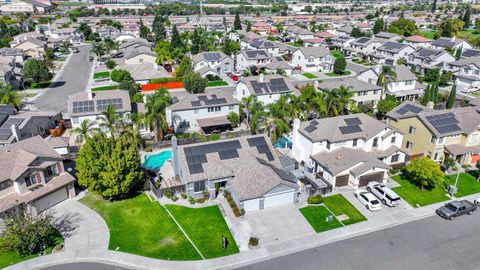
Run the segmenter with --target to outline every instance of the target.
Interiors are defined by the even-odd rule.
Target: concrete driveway
[[[288,204],[280,206],[274,207],[246,214],[244,218],[249,223],[252,233],[260,239],[260,245],[266,245],[280,241],[290,240],[302,236],[310,234],[315,234],[315,232],[294,204]]]

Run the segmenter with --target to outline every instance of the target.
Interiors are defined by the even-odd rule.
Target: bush
[[[396,175],[397,174],[399,170],[397,169],[392,169],[388,172],[392,175]]]
[[[146,152],[150,152],[148,153],[152,152],[152,148],[150,147],[147,147],[147,149],[146,147],[144,151]]]
[[[157,189],[159,189],[161,185],[161,179],[156,179],[153,184],[155,185],[153,186]]]
[[[221,81],[221,78],[217,75],[211,74],[207,74],[206,77],[208,81]]]
[[[204,198],[206,197],[201,197],[197,199],[196,198],[196,202],[202,204],[200,203],[204,203],[206,199]]]
[[[195,199],[192,197],[190,195],[188,199],[190,204],[194,205],[195,203]]]
[[[187,197],[188,196],[184,193],[181,193],[181,197],[182,199],[186,199]]]
[[[154,78],[149,80],[149,83],[152,84],[162,83],[173,82],[178,82],[182,81],[178,78],[172,78],[168,77],[166,78]]]
[[[172,199],[173,202],[176,202],[179,198],[179,197],[175,195]]]
[[[319,204],[323,203],[323,197],[321,195],[318,195],[314,196],[308,197],[307,202],[309,204]]]
[[[111,72],[110,75],[111,80],[117,82],[128,81],[132,81],[132,79],[131,75],[128,71],[120,69],[116,69]]]
[[[165,196],[170,199],[172,199],[174,195],[174,194],[170,189],[166,189],[164,192],[164,196]]]
[[[258,238],[254,237],[250,237],[249,240],[249,246],[253,247],[258,246],[259,242]]]
[[[424,157],[411,160],[404,170],[404,174],[405,174],[408,180],[414,184],[423,188],[432,189],[437,185],[443,183],[444,175],[440,168],[439,164],[436,163],[432,160],[427,157]]]
[[[113,60],[108,60],[106,63],[106,67],[111,70],[117,65]]]
[[[215,141],[220,140],[220,135],[216,133],[212,134],[211,134],[209,138],[210,141]]]

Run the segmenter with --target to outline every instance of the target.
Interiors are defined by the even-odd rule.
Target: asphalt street
[[[90,74],[92,64],[88,58],[90,54],[91,45],[78,47],[80,52],[76,53],[73,53],[71,57],[59,75],[49,88],[37,98],[33,106],[38,110],[55,111],[55,112],[60,111],[67,114],[67,104],[68,96],[85,90],[87,86]]]

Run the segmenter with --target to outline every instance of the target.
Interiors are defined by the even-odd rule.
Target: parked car
[[[480,206],[480,197],[476,199],[475,198],[474,202],[479,208]]]
[[[73,53],[79,53],[79,49],[77,47],[73,47],[72,50]]]
[[[367,187],[367,191],[368,191],[375,195],[384,204],[391,207],[397,206],[400,202],[400,196],[398,195],[388,187],[383,184],[373,181],[368,183]]]
[[[449,220],[453,220],[456,217],[467,214],[470,215],[477,209],[477,205],[467,200],[463,200],[461,201],[453,201],[448,203],[436,210],[436,213],[440,216],[444,218]]]
[[[368,210],[373,211],[377,211],[381,209],[381,204],[380,202],[373,194],[369,192],[364,189],[359,189],[354,192],[354,196],[364,205],[365,205]]]
[[[89,60],[91,63],[94,59],[94,57],[93,56],[89,56]]]

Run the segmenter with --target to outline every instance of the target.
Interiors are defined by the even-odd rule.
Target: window
[[[221,107],[220,106],[218,107],[213,108],[216,110],[214,111],[221,111]]]
[[[427,156],[429,158],[431,158],[432,154],[430,151],[428,151]]]
[[[433,145],[435,143],[436,139],[434,136],[432,136],[430,141]]]
[[[25,180],[27,187],[28,187],[37,183],[37,179],[35,174],[32,175],[26,179]]]
[[[77,117],[73,117],[72,120],[73,124],[79,124],[79,118]]]
[[[234,109],[234,105],[229,105],[229,110],[233,110]]]
[[[378,145],[378,138],[374,138],[373,142],[372,147],[377,147]]]
[[[330,143],[331,142],[327,141],[327,146],[326,146],[329,151],[330,149]]]
[[[441,139],[440,137],[438,143],[441,144],[443,144],[445,139],[445,137],[441,137]]]
[[[416,129],[414,127],[410,126],[409,129],[409,134],[413,134],[411,135],[415,134]]]
[[[434,156],[434,160],[438,160],[439,153],[435,153]]]
[[[399,158],[399,154],[396,154],[392,156],[391,159],[391,163],[398,162]]]
[[[7,181],[0,182],[0,191],[4,190],[10,187],[11,185],[12,187],[13,182],[11,180],[7,180]]]
[[[378,92],[378,90],[374,90],[373,93],[375,96]]]
[[[391,143],[395,143],[396,139],[396,138],[394,135],[391,139]]]
[[[412,143],[409,141],[407,141],[406,144],[406,148],[410,150],[413,148],[413,143]]]
[[[410,81],[406,81],[405,84],[406,85],[408,86],[413,85],[414,80],[413,82],[413,80],[408,80]]]
[[[352,144],[354,147],[358,145],[357,144],[358,139],[354,139],[352,143]]]
[[[201,192],[205,190],[205,181],[198,181],[200,182],[195,182],[194,185],[194,192]]]
[[[56,164],[48,167],[47,166],[46,175],[49,176],[50,176],[57,173],[57,169]]]
[[[198,109],[194,109],[194,114],[198,114],[199,109],[198,111]]]

